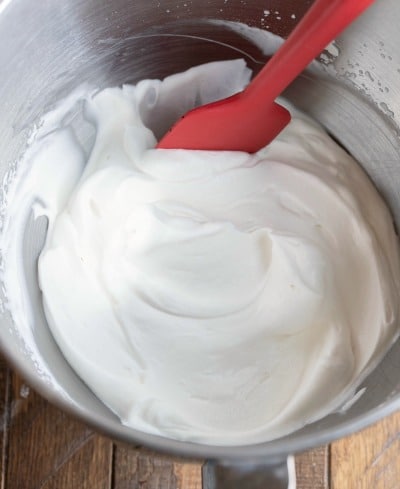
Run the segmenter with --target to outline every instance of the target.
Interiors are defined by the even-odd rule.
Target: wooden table
[[[201,489],[201,461],[190,462],[156,454],[143,448],[114,443],[106,437],[97,434],[84,425],[73,420],[32,391],[17,374],[13,373],[0,355],[0,489]],[[362,432],[327,446],[296,457],[298,489],[400,489],[400,412]]]

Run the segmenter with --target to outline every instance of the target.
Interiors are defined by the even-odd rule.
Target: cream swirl
[[[127,424],[138,429],[175,438],[215,444],[248,444],[278,437],[319,418],[338,407],[391,341],[398,316],[399,272],[398,247],[389,212],[360,166],[315,123],[294,110],[291,125],[269,146],[252,156],[244,153],[154,150],[155,138],[148,125],[158,132],[171,121],[179,101],[181,114],[199,97],[207,100],[209,87],[216,86],[215,73],[229,82],[229,93],[241,88],[249,76],[241,61],[203,66],[162,81],[143,81],[135,87],[105,89],[87,101],[87,113],[96,126],[96,140],[87,165],[66,204],[59,207],[50,223],[46,245],[40,257],[39,273],[46,314],[53,333],[68,361],[88,385]],[[77,141],[70,140],[71,154],[77,151]],[[52,134],[53,144],[57,147],[57,134]]]

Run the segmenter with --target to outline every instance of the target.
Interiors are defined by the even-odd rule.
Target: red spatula
[[[190,111],[176,123],[157,145],[158,148],[171,149],[226,150],[235,150],[253,153],[270,143],[284,128],[290,122],[290,113],[274,101],[282,92],[301,72],[336,36],[368,7],[375,0],[316,0],[312,6],[285,42],[257,76],[251,82],[244,91],[222,100],[202,106]]]

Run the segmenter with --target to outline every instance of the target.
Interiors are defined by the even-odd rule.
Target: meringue
[[[240,152],[219,152],[154,149],[157,137],[192,106],[220,98],[242,90],[251,75],[241,60],[207,64],[163,80],[145,80],[134,86],[106,89],[86,97],[85,115],[97,132],[86,164],[81,164],[85,151],[78,139],[64,129],[47,133],[45,149],[37,152],[34,163],[47,166],[46,182],[35,190],[42,206],[38,212],[49,217],[47,239],[39,260],[39,281],[48,325],[67,360],[92,391],[128,425],[139,430],[176,439],[218,445],[240,445],[257,443],[283,436],[339,408],[388,347],[397,331],[399,284],[398,242],[389,212],[374,186],[356,161],[315,122],[288,105],[293,121],[270,145],[253,155]],[[72,162],[70,169],[57,165],[57,154]],[[64,179],[63,198],[59,198]]]

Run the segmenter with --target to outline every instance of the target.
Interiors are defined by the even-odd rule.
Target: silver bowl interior
[[[69,94],[80,83],[103,87],[136,82],[144,78],[160,78],[207,61],[243,57],[256,73],[266,60],[266,53],[261,44],[243,33],[240,28],[220,21],[240,22],[285,36],[313,1],[268,0],[245,3],[241,0],[127,1],[98,2],[91,0],[46,1],[33,4],[28,0],[4,0],[0,4],[0,142],[1,212],[3,216],[7,203],[7,191],[34,124],[61,99]],[[2,349],[10,361],[36,390],[63,409],[109,435],[133,444],[143,444],[159,450],[186,456],[226,459],[274,458],[324,443],[359,429],[400,407],[400,342],[396,341],[380,364],[360,385],[366,392],[345,412],[335,413],[288,436],[266,443],[242,447],[216,447],[175,441],[139,432],[124,426],[91,392],[68,365],[51,336],[43,312],[36,271],[36,261],[44,240],[47,222],[31,219],[26,226],[22,254],[24,273],[21,288],[27,283],[34,321],[30,333],[34,343],[28,342],[24,327],[12,319],[6,307],[7,299],[3,284],[0,291],[1,310],[0,343]],[[377,0],[376,4],[328,49],[315,64],[293,83],[286,93],[287,98],[324,125],[334,138],[360,161],[390,206],[396,224],[400,225],[400,52],[397,48],[399,38],[400,6],[397,0]]]

